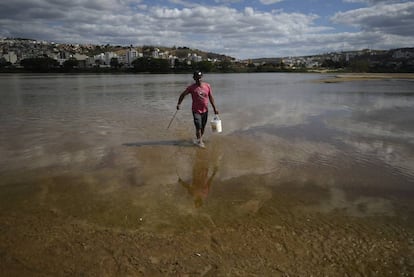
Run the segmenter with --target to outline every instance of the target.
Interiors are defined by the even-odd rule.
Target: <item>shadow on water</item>
[[[194,145],[191,141],[185,140],[165,140],[163,141],[151,141],[137,142],[125,143],[121,144],[124,146],[131,147],[135,147],[154,146],[173,146],[190,147],[194,147]]]

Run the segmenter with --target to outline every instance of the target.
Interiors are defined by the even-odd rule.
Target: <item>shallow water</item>
[[[139,231],[168,236],[183,232],[211,231],[230,225],[272,226],[278,230],[308,230],[330,227],[320,231],[318,242],[325,240],[326,233],[346,225],[358,236],[364,236],[369,228],[383,228],[387,238],[395,237],[401,244],[394,254],[405,259],[400,267],[401,275],[412,271],[414,204],[414,84],[413,80],[384,80],[325,83],[316,82],[322,77],[316,74],[207,74],[204,79],[211,84],[223,124],[223,133],[215,134],[206,130],[206,149],[195,148],[190,141],[194,135],[191,113],[191,99],[187,97],[169,129],[166,128],[174,114],[178,95],[192,81],[190,75],[6,75],[0,76],[0,209],[3,216],[3,230],[18,231],[6,224],[13,218],[40,215],[80,221],[94,228]],[[336,241],[318,250],[316,256],[322,257],[335,247]],[[3,231],[0,253],[9,253],[6,241],[8,233]],[[284,247],[301,248],[285,234]],[[279,272],[301,274],[307,271],[294,271],[295,264]],[[309,242],[313,237],[304,235],[302,240]],[[251,229],[245,229],[245,237],[249,237]],[[386,221],[395,223],[387,230]],[[233,274],[230,269],[221,274]],[[352,274],[357,267],[350,266]],[[371,266],[366,272],[375,272]]]

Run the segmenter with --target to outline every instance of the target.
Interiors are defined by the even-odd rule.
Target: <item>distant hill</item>
[[[313,55],[289,57],[269,57],[241,60],[225,55],[182,46],[176,46],[170,47],[150,45],[135,46],[82,44],[74,44],[40,41],[24,38],[0,38],[0,68],[4,72],[12,70],[17,70],[23,66],[20,62],[26,59],[48,57],[59,61],[60,68],[54,67],[53,69],[71,68],[70,64],[63,65],[64,62],[75,56],[84,56],[78,61],[84,61],[78,65],[73,65],[74,69],[99,69],[107,67],[113,70],[134,70],[140,72],[148,68],[141,69],[142,65],[153,59],[150,72],[158,72],[157,67],[167,62],[168,69],[161,72],[187,72],[199,67],[208,72],[300,72],[330,70],[341,72],[414,72],[414,48],[403,48],[384,50],[365,49],[354,51],[333,52]],[[133,53],[137,59],[126,59],[129,53]],[[116,62],[109,61],[112,55],[113,51],[115,57],[121,57],[121,59],[115,58]],[[142,63],[140,67],[132,63],[136,62]],[[128,51],[132,48],[137,51]],[[138,59],[142,55],[144,59]],[[25,68],[29,68],[27,62]],[[91,58],[96,60],[89,61]]]
[[[205,59],[234,60],[236,58],[226,55],[217,53],[202,51],[204,50],[194,49],[184,46],[175,46],[171,47],[151,45],[143,45],[139,46],[131,45],[114,45],[106,44],[104,45],[92,44],[62,43],[46,41],[42,41],[34,39],[26,38],[0,38],[0,49],[1,51],[1,45],[8,42],[19,43],[27,43],[48,45],[59,48],[64,49],[71,52],[76,53],[92,56],[99,54],[103,52],[116,52],[130,48],[134,48],[144,53],[147,51],[151,51],[156,48],[163,52],[168,52],[172,55],[183,58],[189,55],[195,54],[200,56]]]

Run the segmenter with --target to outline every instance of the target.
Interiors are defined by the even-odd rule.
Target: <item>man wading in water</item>
[[[193,77],[195,83],[189,86],[183,91],[179,97],[177,107],[178,111],[182,102],[184,98],[187,94],[191,94],[192,98],[192,110],[196,132],[196,138],[193,142],[200,147],[204,148],[205,146],[201,136],[203,136],[208,117],[208,102],[210,102],[214,110],[214,114],[218,114],[218,110],[216,109],[215,102],[213,97],[211,88],[209,84],[201,80],[203,75],[201,71],[195,71]]]

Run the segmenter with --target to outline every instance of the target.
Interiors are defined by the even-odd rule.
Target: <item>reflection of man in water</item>
[[[187,189],[188,193],[192,195],[194,200],[195,207],[199,208],[208,195],[211,185],[213,179],[217,172],[217,167],[214,167],[212,175],[208,178],[209,172],[209,163],[207,158],[202,151],[197,151],[196,159],[193,166],[192,175],[192,182],[191,184],[184,182],[180,177],[179,180],[180,184]]]

